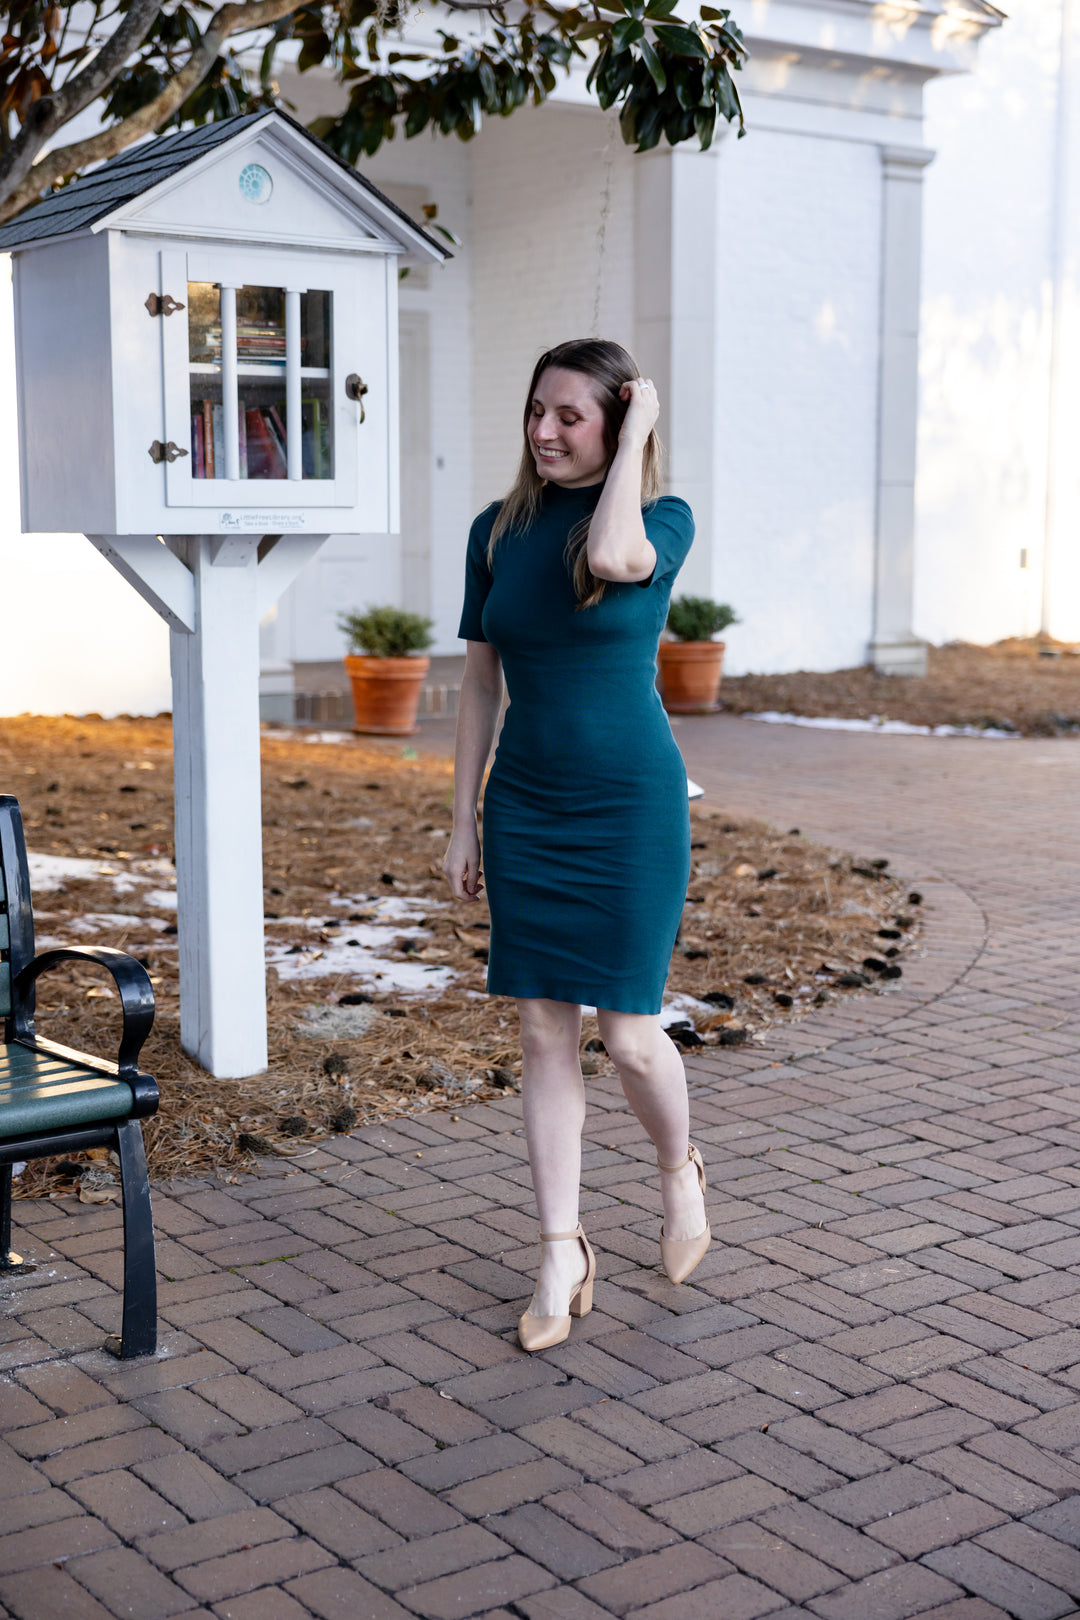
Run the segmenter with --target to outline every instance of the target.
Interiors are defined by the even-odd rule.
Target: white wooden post
[[[935,155],[926,149],[882,147],[883,197],[879,377],[878,454],[873,632],[869,651],[875,669],[886,674],[923,675],[926,671],[926,646],[913,631],[915,473],[918,406],[918,347],[920,308],[922,191],[923,171]]]
[[[327,535],[219,535],[171,536],[165,545],[157,536],[88,536],[92,544],[169,624],[173,698],[175,825],[182,1047],[215,1077],[232,1079],[261,1072],[267,1065],[258,685],[260,619],[327,539]]]
[[[202,536],[182,537],[175,547],[192,572],[196,615],[195,633],[173,629],[170,635],[173,697],[175,819],[182,1046],[217,1077],[243,1077],[265,1069],[267,1061],[258,695],[257,536]]]

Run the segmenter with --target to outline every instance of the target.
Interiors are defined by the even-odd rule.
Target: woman
[[[682,1060],[660,1024],[662,994],[690,874],[686,774],[654,685],[656,650],[674,580],[693,539],[693,519],[686,502],[657,497],[660,485],[657,392],[623,348],[608,341],[582,340],[560,345],[540,357],[525,402],[523,454],[514,488],[477,517],[470,532],[460,636],[468,642],[457,729],[453,831],[443,868],[455,898],[476,903],[483,888],[476,805],[501,706],[503,669],[511,700],[484,798],[484,864],[491,914],[488,991],[517,998],[522,1040],[524,1122],[543,1245],[540,1276],[517,1333],[525,1350],[544,1349],[567,1338],[572,1318],[591,1309],[595,1257],[577,1222],[584,1096],[579,1057],[582,1004],[592,1007],[631,1108],[656,1146],[663,1201],[661,1256],[670,1279],[681,1281],[701,1259],[710,1241],[700,1155],[688,1143],[688,1101]]]

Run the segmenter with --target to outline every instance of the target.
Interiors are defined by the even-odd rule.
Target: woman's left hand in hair
[[[639,377],[623,384],[620,390],[620,397],[629,403],[619,435],[620,444],[643,448],[657,420],[659,413],[659,401],[657,391],[651,379]]]

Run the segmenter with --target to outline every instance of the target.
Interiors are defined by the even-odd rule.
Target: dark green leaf
[[[663,122],[660,108],[654,103],[640,111],[636,123],[637,151],[650,150],[657,145],[663,130]]]
[[[611,31],[612,44],[614,52],[621,52],[644,37],[644,25],[639,20],[631,18],[625,18],[615,23]]]
[[[677,55],[708,60],[709,54],[698,33],[690,27],[677,27],[669,25],[658,25],[655,31],[657,40],[673,53]]]
[[[697,82],[694,73],[681,62],[672,69],[673,83],[677,101],[685,109],[689,109],[698,104]]]
[[[642,39],[640,48],[642,58],[657,89],[661,94],[665,91],[667,84],[667,76],[656,52],[647,39]]]

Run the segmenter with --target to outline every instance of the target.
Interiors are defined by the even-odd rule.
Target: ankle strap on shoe
[[[540,1233],[540,1240],[543,1242],[566,1241],[579,1238],[582,1234],[580,1225],[571,1232]]]
[[[691,1162],[692,1152],[692,1145],[688,1145],[688,1149],[685,1157],[677,1164],[673,1166],[663,1164],[657,1157],[657,1165],[660,1170],[664,1172],[673,1173],[680,1170]]]

